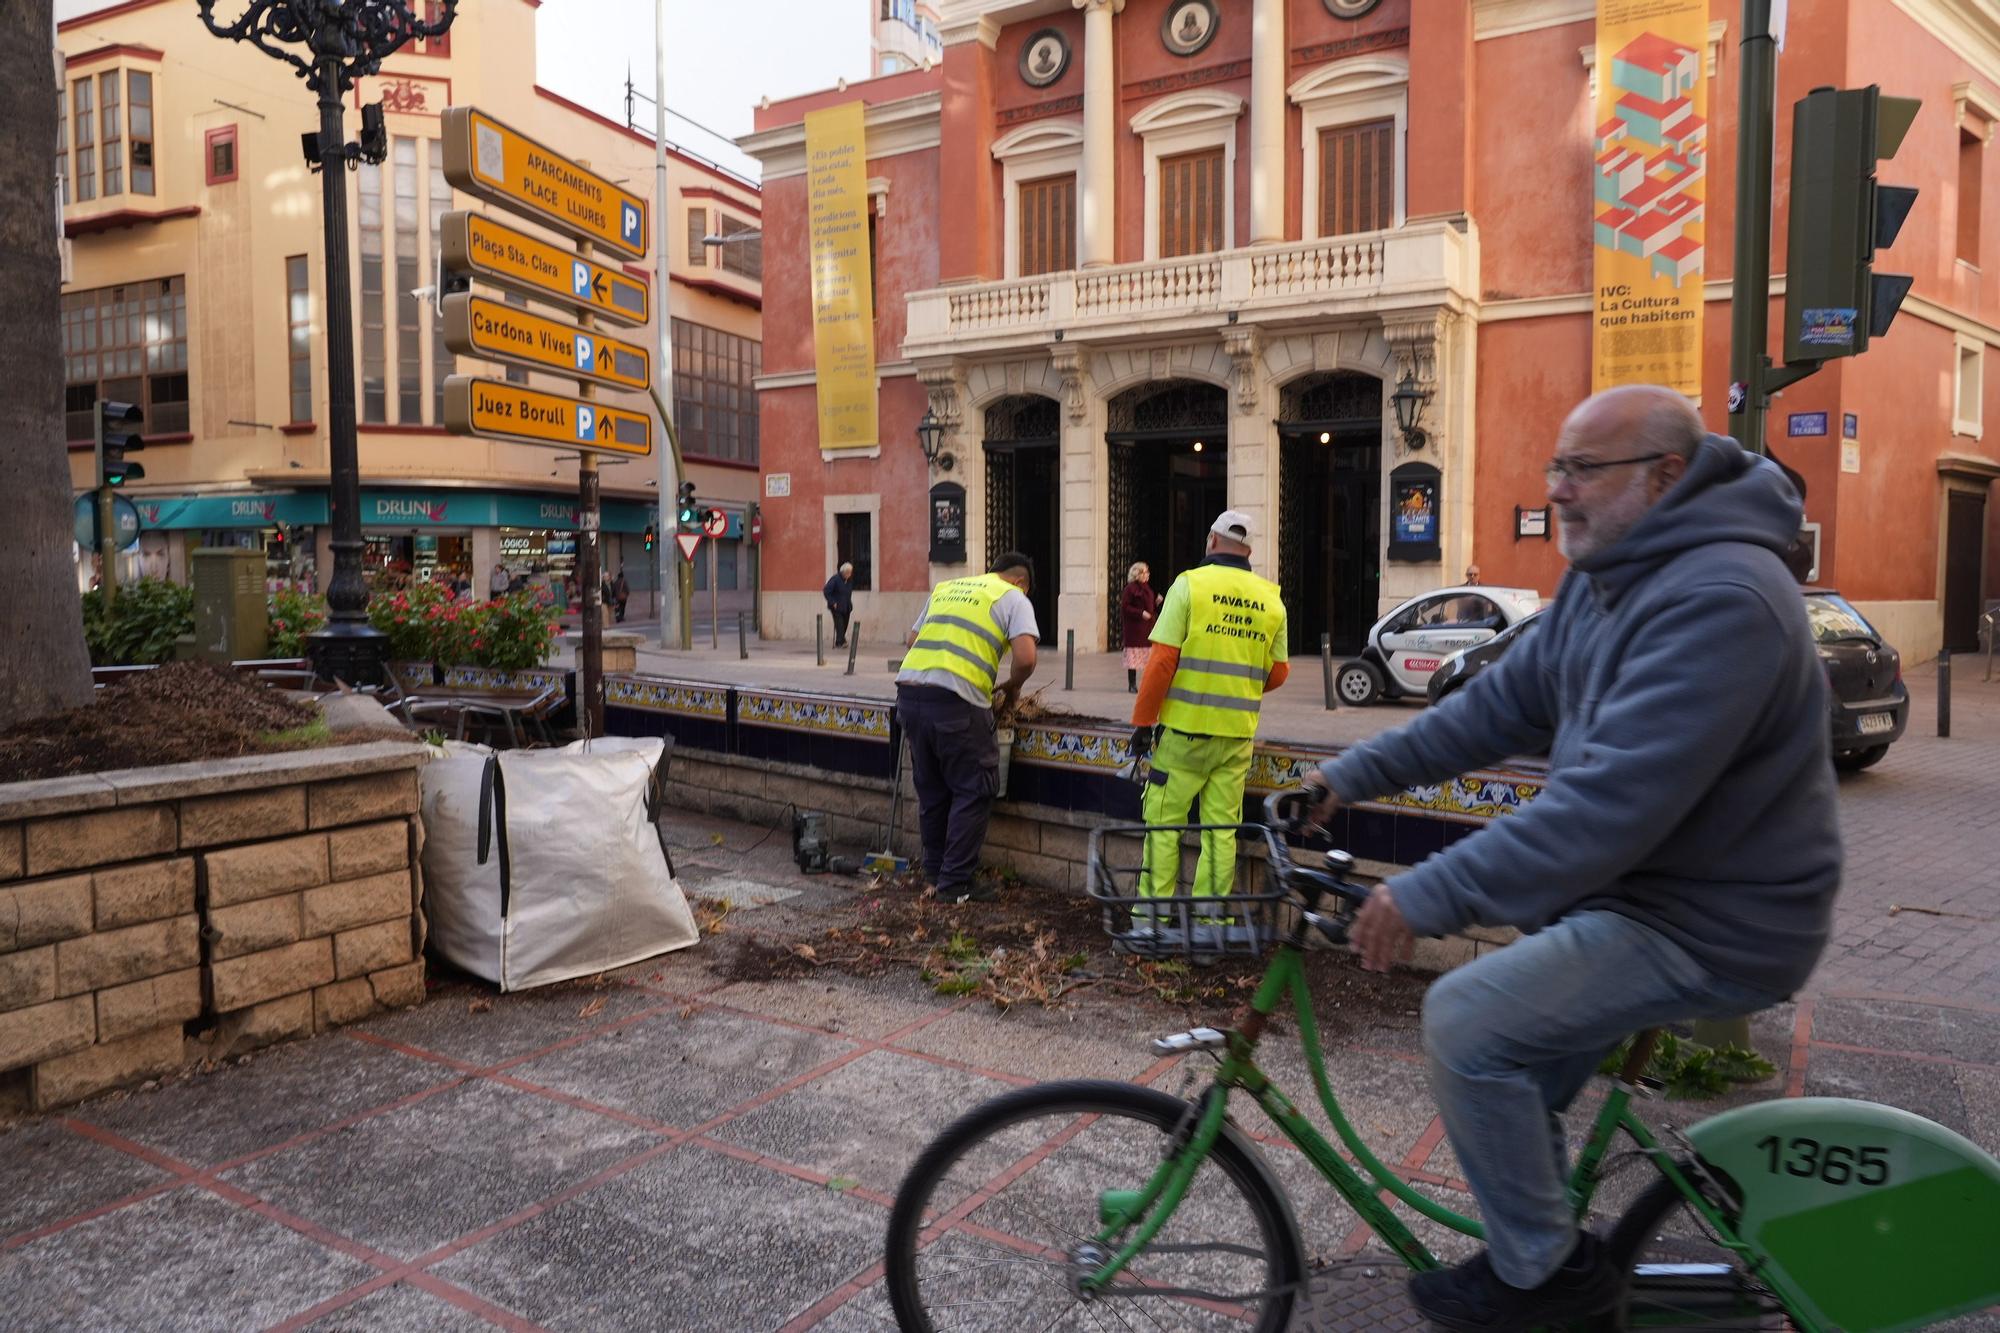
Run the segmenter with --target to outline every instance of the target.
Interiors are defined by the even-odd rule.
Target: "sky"
[[[623,124],[626,73],[648,98],[654,93],[655,15],[664,5],[673,36],[667,63],[669,108],[714,132],[670,115],[667,138],[692,152],[755,178],[759,165],[728,141],[751,130],[755,104],[766,94],[775,100],[867,76],[869,0],[544,0],[538,12],[538,79],[544,86]],[[108,7],[109,0],[54,0],[58,20]],[[476,22],[482,7],[519,0],[461,0],[457,24]],[[654,122],[651,104],[638,102],[634,117],[648,133]],[[215,12],[226,21],[242,11],[238,0],[222,0]]]

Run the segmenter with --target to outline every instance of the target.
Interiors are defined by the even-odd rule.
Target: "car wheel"
[[[1834,754],[1833,762],[1836,769],[1849,772],[1864,770],[1878,763],[1886,754],[1889,747],[1885,744],[1862,749]]]
[[[1384,680],[1381,671],[1372,663],[1362,660],[1354,660],[1343,664],[1337,674],[1335,684],[1336,695],[1341,703],[1357,707],[1371,705],[1381,697],[1384,689]]]

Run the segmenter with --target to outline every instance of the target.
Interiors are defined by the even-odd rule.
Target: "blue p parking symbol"
[[[589,442],[594,439],[594,409],[588,405],[578,405],[576,411],[576,440]]]
[[[590,370],[593,366],[595,351],[592,338],[586,335],[579,334],[574,337],[574,366],[580,370]]]
[[[588,265],[580,261],[574,261],[572,269],[572,294],[580,298],[589,298],[592,292],[591,273]]]
[[[621,221],[621,237],[627,244],[636,248],[641,244],[641,233],[642,219],[640,209],[630,204],[622,205]]]

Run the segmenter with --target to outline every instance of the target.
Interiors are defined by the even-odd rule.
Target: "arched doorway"
[[[1330,635],[1334,652],[1357,653],[1378,613],[1380,580],[1380,508],[1382,425],[1382,381],[1372,376],[1352,372],[1312,373],[1283,386],[1280,395],[1279,571],[1290,624],[1290,649],[1295,654],[1317,653],[1322,635]]]
[[[1033,561],[1034,577],[1030,595],[1043,643],[1058,642],[1057,612],[1061,570],[1060,521],[1061,504],[1059,404],[1053,399],[1032,395],[1008,396],[990,405],[984,413],[984,453],[986,468],[987,566],[1004,551],[1019,550]]]
[[[1108,620],[1110,648],[1122,647],[1120,597],[1129,566],[1144,560],[1152,570],[1154,588],[1163,594],[1176,574],[1202,561],[1207,529],[1228,502],[1227,394],[1224,388],[1193,380],[1164,380],[1137,385],[1109,401],[1106,438],[1109,462]]]

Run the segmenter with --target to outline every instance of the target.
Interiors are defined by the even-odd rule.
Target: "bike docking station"
[[[647,257],[652,232],[649,202],[472,107],[451,107],[443,112],[444,173],[451,186],[565,236],[558,243],[469,211],[450,211],[441,221],[439,314],[452,352],[575,380],[575,394],[561,394],[476,376],[452,375],[445,382],[444,422],[450,434],[574,451],[579,460],[577,577],[583,606],[579,719],[587,736],[604,735],[600,457],[650,458],[654,448],[652,416],[644,409],[597,401],[600,390],[647,393],[655,367],[648,347],[598,331],[598,320],[635,328],[651,320],[651,297],[644,284],[594,260],[599,247],[628,261]],[[471,289],[475,281],[560,310],[557,317],[499,301]]]

